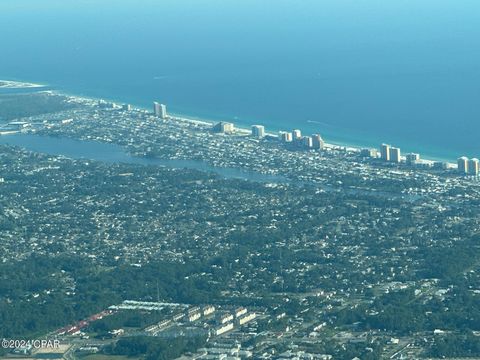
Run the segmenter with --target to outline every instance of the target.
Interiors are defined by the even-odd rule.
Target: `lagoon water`
[[[385,141],[401,147],[403,151],[418,151],[431,157],[453,159],[461,155],[480,157],[480,2],[473,0],[180,0],[42,0],[6,0],[0,2],[0,78],[48,83],[52,87],[69,93],[110,99],[149,107],[153,100],[164,102],[175,113],[211,119],[227,119],[241,124],[264,123],[270,130],[301,128],[306,133],[320,132],[327,141],[375,146]]]
[[[0,136],[0,145],[6,145],[17,146],[32,151],[51,155],[62,156],[73,159],[82,160],[80,159],[100,161],[107,163],[116,163],[135,164],[147,166],[160,166],[178,169],[192,169],[207,172],[214,173],[223,178],[228,179],[239,179],[265,183],[286,183],[288,179],[280,175],[270,175],[238,168],[220,167],[211,166],[205,162],[197,160],[167,159],[136,157],[131,155],[122,147],[118,145],[86,140],[78,140],[74,139],[18,133],[9,135]]]

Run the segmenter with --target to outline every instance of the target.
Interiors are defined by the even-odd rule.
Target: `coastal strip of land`
[[[35,83],[23,82],[7,80],[0,80],[0,89],[18,89],[37,88],[41,88],[46,86],[44,85]]]
[[[187,115],[174,113],[169,113],[167,118],[171,121],[176,121],[189,123],[195,125],[208,127],[210,128],[220,121],[216,120],[192,117]],[[361,150],[367,148],[377,148],[372,146],[364,147],[343,142],[332,142],[325,141],[324,148],[331,151],[343,151],[360,154]],[[418,160],[418,164],[423,166],[432,167],[436,163],[443,163],[445,168],[456,168],[457,164],[446,158],[435,158],[435,159],[426,157]],[[68,95],[80,101],[97,101],[109,103],[112,106],[121,108],[122,104],[117,101],[113,101],[104,99],[85,97],[84,96]],[[244,136],[251,135],[251,128],[243,123],[234,122],[235,135]],[[279,129],[275,132],[266,130],[265,135],[270,137],[277,138],[282,130]],[[148,108],[135,105],[134,110],[146,112],[150,113],[152,111]],[[401,160],[406,161],[405,156],[401,156]]]

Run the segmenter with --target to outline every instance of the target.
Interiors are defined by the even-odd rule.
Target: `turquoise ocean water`
[[[244,125],[262,123],[272,130],[299,128],[306,133],[320,132],[327,141],[376,146],[385,141],[401,147],[403,151],[417,151],[431,157],[453,159],[461,155],[480,157],[480,2],[472,0],[192,0],[42,0],[1,0],[0,5],[0,79],[15,79],[47,83],[56,89],[75,94],[106,98],[148,107],[154,99],[166,103],[172,112],[203,118],[231,120]]]

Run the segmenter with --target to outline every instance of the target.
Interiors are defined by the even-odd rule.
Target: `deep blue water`
[[[148,107],[154,99],[165,102],[171,112],[213,119],[229,119],[243,124],[262,123],[271,129],[299,128],[308,133],[321,132],[327,140],[375,146],[384,141],[400,146],[405,151],[419,151],[428,155],[452,159],[461,155],[480,156],[480,4],[477,0],[148,0],[137,1],[128,0],[1,0],[0,5],[0,78],[43,82],[66,92],[127,102]]]

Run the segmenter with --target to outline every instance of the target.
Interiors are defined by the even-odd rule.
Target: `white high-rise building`
[[[390,161],[390,150],[391,146],[387,144],[382,144],[381,147],[381,159],[385,161]]]
[[[361,148],[360,156],[368,158],[377,158],[378,156],[378,150],[376,149],[367,148],[363,148],[362,150]]]
[[[279,139],[283,142],[292,142],[292,134],[289,132],[284,131],[280,131],[279,134]]]
[[[303,138],[302,136],[302,143],[305,148],[309,148],[309,149],[313,147],[313,144],[312,137],[308,136],[304,136]]]
[[[261,125],[253,125],[252,128],[252,136],[259,138],[261,138],[265,137],[265,127]]]
[[[222,121],[218,123],[213,127],[213,130],[216,132],[227,134],[232,134],[235,130],[234,124],[232,123]]]
[[[168,117],[167,112],[166,106],[167,105],[161,104],[161,118],[164,119]]]
[[[458,172],[462,174],[467,174],[468,172],[469,164],[469,160],[467,157],[463,156],[457,160],[458,170]]]
[[[158,103],[159,102],[154,102],[154,112],[155,116],[165,119],[167,118],[167,112],[166,105]]]
[[[312,136],[312,147],[315,149],[320,149],[320,150],[324,148],[325,144],[320,134],[315,134],[313,135]]]
[[[417,153],[410,153],[406,155],[406,163],[409,165],[414,165],[418,163],[420,159],[420,155]]]
[[[475,158],[471,159],[470,159],[468,163],[468,174],[470,175],[477,176],[479,175],[480,167],[480,163],[479,159]]]
[[[401,160],[401,153],[400,148],[392,147],[390,149],[390,161],[392,162],[399,163]]]
[[[161,104],[157,102],[154,102],[153,105],[153,111],[155,116],[160,116],[161,112],[160,107]]]
[[[300,140],[302,136],[301,134],[301,130],[296,129],[292,131],[292,137],[293,141],[295,141]]]

